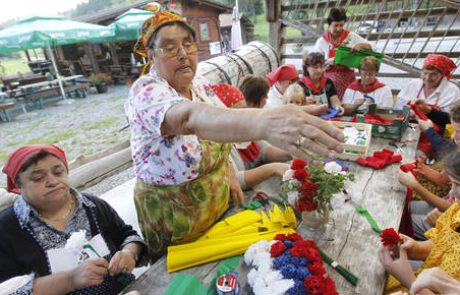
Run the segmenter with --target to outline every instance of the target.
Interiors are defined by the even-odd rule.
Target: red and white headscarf
[[[291,64],[287,64],[283,65],[277,69],[271,72],[266,76],[271,86],[277,82],[280,81],[290,80],[294,80],[298,78],[298,72],[295,66]]]
[[[223,83],[219,83],[211,86],[214,92],[225,105],[225,106],[230,108],[241,102],[244,102],[245,100],[244,96],[240,89],[237,88],[231,85]]]
[[[45,151],[55,156],[62,161],[68,170],[68,167],[65,152],[57,146],[49,144],[37,144],[31,145],[23,146],[17,149],[10,154],[9,154],[7,162],[4,166],[2,170],[7,176],[7,191],[18,194],[20,194],[20,190],[16,184],[16,178],[25,162],[32,156],[37,154],[42,151]]]
[[[424,66],[432,66],[439,70],[448,80],[450,80],[451,74],[451,72],[455,70],[457,67],[455,64],[451,59],[444,55],[440,54],[428,54],[425,59],[424,62]]]

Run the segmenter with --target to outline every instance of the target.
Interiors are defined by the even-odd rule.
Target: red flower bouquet
[[[381,232],[380,237],[382,243],[384,247],[389,247],[391,252],[392,252],[393,257],[398,258],[399,256],[399,247],[403,240],[400,236],[399,233],[392,228],[387,228]]]
[[[300,159],[295,159],[291,165],[291,169],[287,170],[283,176],[282,189],[282,194],[288,201],[298,212],[319,210],[320,211],[337,208],[344,203],[344,199],[333,195],[342,190],[346,180],[353,180],[353,175],[348,173],[337,163],[333,161],[325,164],[313,165],[309,165],[304,161]]]

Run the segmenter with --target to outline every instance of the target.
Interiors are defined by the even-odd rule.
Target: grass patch
[[[7,75],[13,74],[30,72],[30,69],[27,63],[27,60],[23,59],[5,59],[7,60],[2,60],[0,61],[0,65],[4,68],[5,72],[4,74]]]
[[[33,138],[27,141],[25,144],[37,144],[41,143],[54,144],[61,142],[76,136],[77,134],[78,136],[79,131],[75,130],[68,130],[63,132],[54,134],[49,136],[39,137]]]
[[[268,42],[269,38],[269,25],[267,21],[266,22],[265,14],[261,14],[257,16],[257,22],[254,26],[254,34],[255,39],[259,41]],[[287,26],[286,31],[286,36],[291,38],[292,37],[299,37],[301,36],[301,32],[296,29]]]
[[[0,151],[0,163],[2,163],[2,164],[6,162],[8,155],[6,152]]]
[[[112,126],[116,125],[116,124],[119,119],[118,117],[110,117],[103,119],[103,120],[90,123],[83,126],[83,129],[86,130],[95,129],[112,127]]]

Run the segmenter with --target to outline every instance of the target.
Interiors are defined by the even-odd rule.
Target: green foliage
[[[106,83],[110,83],[111,81],[111,77],[108,75],[104,73],[99,73],[95,74],[91,74],[88,78],[88,81],[94,85],[96,85]]]
[[[0,74],[4,75],[8,75],[13,74],[30,72],[30,68],[29,68],[26,60],[22,59],[1,59],[1,64],[4,69],[3,73]]]

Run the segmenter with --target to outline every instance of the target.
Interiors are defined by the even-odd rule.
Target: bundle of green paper
[[[334,65],[341,65],[346,66],[351,68],[355,68],[359,69],[360,63],[362,59],[368,56],[373,56],[377,58],[380,66],[384,54],[379,53],[369,50],[364,49],[357,52],[351,53],[351,47],[339,46],[336,51],[336,55],[334,61]]]

